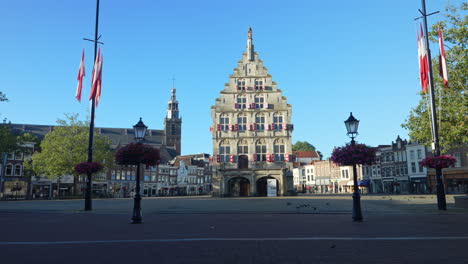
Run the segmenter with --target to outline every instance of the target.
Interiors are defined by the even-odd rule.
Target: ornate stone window
[[[255,145],[256,159],[256,161],[266,161],[266,154],[267,150],[266,143],[264,139],[260,139],[259,141],[258,139]]]
[[[221,114],[220,116],[220,120],[219,122],[220,126],[220,130],[223,131],[228,131],[229,129],[229,116],[225,114]]]
[[[255,84],[254,89],[257,90],[262,90],[264,89],[263,82],[262,80],[255,80]]]
[[[265,129],[265,118],[264,114],[259,113],[258,115],[257,113],[255,120],[256,126],[256,130],[259,131],[264,131]]]
[[[246,83],[245,80],[237,80],[237,86],[236,84],[237,90],[241,91],[245,91],[246,89],[246,85],[245,87]]]
[[[247,155],[248,153],[248,142],[245,140],[239,140],[237,148],[238,155],[244,154]]]
[[[239,114],[238,117],[238,129],[236,130],[241,131],[245,131],[246,129],[247,119],[247,115],[245,114]]]
[[[220,143],[219,148],[220,162],[230,162],[230,148],[229,141],[225,140]]]
[[[246,109],[246,107],[247,99],[245,94],[241,95],[238,95],[237,100],[236,109]]]
[[[274,113],[273,116],[273,120],[274,128],[271,129],[278,130],[282,130],[283,128],[283,119],[284,121],[282,114],[278,113]]]
[[[11,164],[7,164],[5,167],[5,175],[8,176],[13,176],[13,165]]]
[[[264,106],[264,96],[260,94],[254,96],[255,107],[256,109],[263,108]]]
[[[284,140],[282,139],[278,139],[274,141],[274,149],[275,161],[284,161],[285,151],[285,147]]]

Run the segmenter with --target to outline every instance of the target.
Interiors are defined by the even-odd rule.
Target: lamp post
[[[132,220],[132,224],[142,224],[141,205],[140,184],[140,163],[137,164],[136,183],[136,187],[134,199],[134,204]],[[143,122],[141,116],[139,122],[135,125],[133,126],[135,135],[135,139],[139,144],[144,138],[146,133],[147,127]]]
[[[352,196],[353,198],[353,208],[352,215],[353,221],[359,222],[363,221],[362,213],[361,211],[360,196],[358,188],[356,163],[354,161],[353,163],[353,179],[354,191]],[[349,118],[345,121],[344,122],[346,126],[347,131],[348,131],[347,135],[351,138],[351,145],[355,147],[355,143],[354,139],[358,134],[357,129],[358,131],[359,120],[358,120],[353,116],[351,111]]]

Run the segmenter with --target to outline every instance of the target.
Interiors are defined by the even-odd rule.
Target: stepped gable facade
[[[276,181],[276,195],[285,195],[293,188],[292,167],[293,157],[292,153],[291,136],[293,129],[291,122],[292,108],[268,72],[262,61],[254,50],[252,31],[249,27],[246,49],[233,74],[229,76],[229,82],[225,84],[223,89],[211,109],[212,125],[210,129],[212,135],[213,157],[213,195],[226,196],[267,196],[267,187],[271,189]]]

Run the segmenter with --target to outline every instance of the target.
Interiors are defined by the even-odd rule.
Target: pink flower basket
[[[370,147],[363,144],[357,144],[353,145],[349,143],[342,147],[335,148],[332,153],[331,160],[335,163],[341,165],[349,166],[354,164],[358,164],[369,165],[373,164],[375,160],[375,155],[376,151],[375,148]]]
[[[431,168],[440,169],[447,168],[455,164],[456,160],[453,156],[447,155],[440,155],[442,156],[432,157],[427,157],[420,162],[420,165],[427,168]]]
[[[99,162],[83,162],[76,165],[75,165],[74,169],[77,174],[82,174],[95,173],[100,171],[105,167]]]
[[[160,153],[158,149],[152,147],[152,146],[140,143],[132,143],[120,148],[115,155],[115,160],[117,164],[122,165],[133,165],[144,164],[147,166],[151,166],[158,165],[160,160]]]

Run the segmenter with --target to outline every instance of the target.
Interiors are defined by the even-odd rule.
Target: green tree
[[[438,51],[438,38],[437,29],[439,24],[443,28],[443,32],[449,80],[448,88],[444,87],[443,82],[439,75],[439,63],[438,52],[432,52],[433,59],[432,62],[434,79],[435,105],[437,110],[439,131],[439,142],[442,152],[461,145],[468,143],[468,96],[467,92],[468,82],[468,32],[467,28],[468,24],[468,15],[460,15],[458,9],[464,11],[468,10],[468,2],[463,2],[459,8],[452,6],[448,6],[444,15],[445,20],[433,25],[429,36],[432,43],[432,51]],[[408,129],[410,138],[424,143],[429,146],[432,141],[429,100],[429,96],[421,92],[421,98],[418,105],[410,111],[409,115],[401,127]]]
[[[8,99],[4,93],[0,91],[0,102],[7,101],[8,101]]]
[[[0,153],[7,153],[12,152],[17,150],[18,146],[18,140],[17,136],[12,133],[9,124],[3,124],[1,125],[0,126]]]
[[[306,141],[297,141],[296,143],[292,145],[292,150],[295,151],[316,151],[316,149],[313,145]],[[319,154],[320,160],[322,160],[323,156],[321,152],[319,151],[316,152]]]
[[[87,161],[89,133],[89,124],[78,120],[78,114],[66,115],[67,120],[57,120],[58,126],[55,127],[52,132],[48,133],[42,141],[40,145],[41,152],[35,152],[32,156],[32,168],[35,173],[49,178],[54,179],[67,174],[74,175],[74,195],[77,190],[76,185],[78,181],[78,176],[74,171],[74,166],[81,162]],[[96,130],[94,134],[94,142],[93,161],[100,161],[107,167],[111,166],[113,162],[113,154],[110,147],[110,140],[103,136],[99,135]]]

